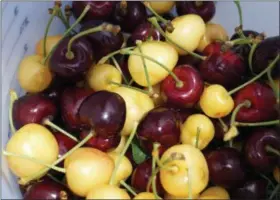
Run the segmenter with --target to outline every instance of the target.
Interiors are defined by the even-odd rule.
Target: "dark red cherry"
[[[71,50],[73,53],[74,57],[72,58],[67,57],[67,48],[69,41],[72,37],[67,37],[61,41],[57,47],[54,51],[51,57],[49,62],[49,66],[52,72],[58,76],[68,80],[73,81],[82,80],[84,75],[88,69],[89,69],[93,62],[93,58],[92,57],[93,53],[91,45],[90,45],[89,41],[84,38],[79,38],[75,40],[74,41],[71,46]]]
[[[61,96],[60,107],[61,105],[61,112],[62,118],[67,129],[71,131],[77,131],[77,132],[83,129],[85,127],[84,126],[81,122],[78,117],[78,108],[79,110],[81,104],[84,100],[87,97],[93,93],[94,93],[94,91],[90,89],[81,88],[77,87],[70,87],[66,89],[65,89]]]
[[[219,42],[213,42],[211,43],[205,47],[203,51],[203,55],[208,56],[209,56],[213,54],[220,54],[220,53],[222,50],[222,46],[223,44]],[[202,62],[201,60],[200,64]]]
[[[56,106],[52,100],[38,93],[39,94],[30,94],[19,97],[14,103],[13,105],[12,116],[14,125],[16,129],[20,129],[23,126],[27,124],[32,123],[42,124],[45,119],[53,120],[57,113],[57,109]]]
[[[138,1],[126,1],[122,2],[117,2],[114,9],[112,17],[113,22],[120,25],[123,31],[131,33],[137,26],[145,21],[147,16],[146,9],[142,2]]]
[[[207,22],[211,20],[215,14],[216,10],[215,3],[212,1],[177,1],[176,4],[176,8],[178,15],[192,14],[196,14],[202,17],[205,22]]]
[[[78,113],[80,121],[85,124],[88,128],[92,128],[98,136],[105,137],[113,137],[117,135],[123,128],[126,116],[126,108],[124,99],[116,93],[107,91],[98,91],[87,97],[82,103],[79,109]]]
[[[251,106],[248,108],[244,108],[246,107],[241,108],[237,114],[236,119],[237,121],[244,122],[255,122],[266,121],[274,119],[277,117],[276,103],[276,99],[274,95],[273,90],[267,85],[263,83],[258,82],[254,82],[246,86],[237,92],[234,98],[235,106],[239,105],[239,104],[245,102],[243,101],[248,100],[251,102]]]
[[[179,59],[177,65],[189,65],[193,66],[197,68],[202,61],[201,59],[195,57],[188,54],[187,55],[181,56],[179,56]],[[198,52],[195,51],[195,53],[200,54],[198,55],[202,55],[202,53]]]
[[[196,109],[192,108],[188,108],[182,107],[171,103],[167,103],[163,106],[174,110],[178,113],[179,118],[182,124],[183,123],[184,123],[189,116],[193,114],[198,113],[198,111]]]
[[[165,97],[167,101],[182,107],[191,107],[196,104],[199,100],[204,88],[204,83],[199,73],[196,69],[189,65],[178,65],[173,71],[173,72],[179,79],[183,84],[182,88],[176,86],[176,82],[172,76],[170,75],[168,76],[162,81],[161,86],[161,91],[163,96]]]
[[[206,158],[209,170],[209,174],[211,183],[215,184],[215,185],[223,187],[227,189],[234,188],[240,186],[244,181],[246,176],[245,167],[241,158],[241,154],[236,149],[228,147],[221,147],[221,148],[207,152],[206,154]]]
[[[70,138],[66,136],[66,135],[59,132],[55,132],[53,133],[57,141],[59,148],[59,157],[63,156],[66,153],[70,150],[76,145],[77,145],[77,142]]]
[[[258,170],[265,171],[269,171],[273,170],[277,163],[279,158],[277,155],[270,152],[266,149],[269,146],[277,150],[278,151],[280,151],[280,137],[279,132],[272,128],[260,128],[253,131],[246,142],[245,147],[245,156],[248,163],[253,167]]]
[[[134,188],[139,192],[145,192],[147,191],[148,183],[152,173],[152,160],[150,159],[148,159],[137,166],[135,170],[133,172],[131,180],[131,186]],[[156,185],[157,191],[159,195],[163,195],[164,194],[164,190],[162,186],[159,177],[159,173],[156,177]],[[148,191],[152,192],[152,188],[150,187]]]
[[[178,117],[178,113],[174,110],[169,108],[161,107],[157,107],[148,112],[142,119],[139,124],[137,131],[137,135],[139,139],[141,144],[148,152],[152,152],[153,147],[153,143],[157,142],[161,144],[160,148],[160,154],[162,154],[167,148],[179,143],[180,135],[180,118]]]

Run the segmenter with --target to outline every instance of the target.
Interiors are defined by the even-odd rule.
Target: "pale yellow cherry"
[[[207,46],[211,43],[218,40],[219,41],[228,41],[229,39],[228,33],[227,32],[224,28],[224,27],[219,24],[211,23],[207,23],[206,25],[206,29],[205,33],[200,41],[199,45],[197,49],[197,51],[202,52],[205,48]]]
[[[275,180],[279,183],[280,183],[280,167],[275,167],[273,171],[273,175]]]
[[[103,152],[97,149],[93,148],[86,147],[82,147],[73,152],[70,156],[66,158],[64,165],[66,172],[66,178],[68,186],[72,192],[79,196],[84,197],[90,192],[92,188],[96,188],[99,184],[108,184],[112,174],[114,167],[114,161],[110,156]]]
[[[114,199],[112,200],[121,199],[125,200],[127,199],[131,199],[129,195],[125,190],[118,187],[119,186],[111,185],[99,185],[97,186],[92,188],[89,192],[86,197],[86,199],[90,200],[93,199]]]
[[[46,55],[48,55],[54,46],[62,39],[62,35],[60,33],[59,35],[55,35],[47,36],[46,41]],[[35,50],[36,54],[41,55],[39,56],[44,56],[44,38],[42,38],[36,43],[36,47]]]
[[[198,15],[194,14],[189,14],[180,16],[174,18],[171,22],[174,28],[173,32],[171,33],[167,31],[166,32],[166,36],[168,37],[174,42],[182,47],[189,52],[192,52],[197,49],[202,38],[205,33],[206,27],[205,23],[202,18]],[[179,48],[174,45],[174,46],[179,54],[180,55],[186,55],[189,54],[185,51]]]
[[[134,200],[138,199],[139,200],[144,199],[148,199],[153,200],[151,199],[156,199],[154,194],[150,192],[142,192],[138,194],[133,198]]]
[[[190,192],[192,196],[198,194],[203,191],[208,184],[209,178],[209,173],[207,163],[205,158],[200,150],[196,148],[191,145],[185,144],[179,144],[171,147],[165,151],[160,159],[161,163],[168,162],[164,165],[167,167],[160,169],[160,180],[165,191],[174,196],[183,197],[188,197]]]
[[[226,189],[223,188],[218,186],[212,186],[214,187],[210,187],[204,191],[203,191],[199,197],[199,199],[216,199],[216,200],[220,199],[229,200],[230,198],[230,196]]]
[[[154,104],[152,100],[148,95],[136,90],[129,88],[123,87],[119,87],[112,90],[112,91],[122,96],[125,101],[126,105],[126,118],[124,126],[121,132],[122,136],[128,136],[132,132],[135,122],[139,122],[144,115],[149,111],[154,108]]]
[[[163,105],[165,102],[162,95],[161,94],[160,85],[162,84],[158,83],[160,84],[157,84],[153,86],[152,87],[153,92],[152,92],[151,96],[150,96],[154,103],[155,107]],[[146,91],[149,91],[149,88],[145,88]]]
[[[217,84],[213,84],[205,88],[201,96],[199,103],[202,110],[207,116],[214,118],[221,118],[226,116],[231,113],[234,107],[234,102],[232,98],[226,89],[222,86]]]
[[[166,42],[160,41],[146,41],[139,45],[141,49],[143,55],[147,56],[155,60],[167,68],[172,71],[176,64],[178,60],[178,54],[175,49],[171,45]],[[147,88],[148,84],[146,78],[144,67],[144,63],[141,57],[137,55],[130,55],[128,61],[128,68],[131,75],[134,81],[138,84]],[[156,85],[168,76],[170,74],[158,64],[148,59],[144,59],[147,67],[149,78],[151,85]],[[139,48],[135,48],[132,52],[140,54]]]
[[[29,159],[34,159],[35,161],[39,161],[45,164],[51,165],[55,162],[58,157],[59,151],[58,143],[53,135],[48,129],[41,125],[37,124],[30,123],[30,124],[25,125],[15,132],[10,139],[7,144],[6,149],[7,152],[19,155],[30,158],[28,159],[11,156],[6,157],[9,168],[15,175],[21,178],[27,177],[33,175],[41,170],[49,168],[45,166],[31,160]]]
[[[165,200],[182,199],[180,200],[190,200],[190,198],[185,196],[181,197],[177,196],[174,196],[170,194],[166,193],[164,197]],[[194,194],[196,195],[192,195],[192,199],[198,199],[199,195],[200,194]]]
[[[183,124],[181,130],[181,142],[184,144],[189,144],[193,146],[198,148],[201,150],[205,148],[211,142],[214,137],[215,129],[213,124],[211,120],[206,116],[202,114],[194,114],[190,116],[189,116],[185,122]]]
[[[120,87],[116,85],[111,83],[111,81],[116,83],[121,84],[122,80],[122,77],[120,71],[112,65],[108,64],[98,64],[92,66],[87,73],[86,78],[87,82],[90,87],[91,88],[96,91],[105,90],[111,91],[112,90],[115,88]]]
[[[175,1],[148,1],[150,5],[155,12],[159,14],[163,14],[169,12],[173,7],[175,3]]]

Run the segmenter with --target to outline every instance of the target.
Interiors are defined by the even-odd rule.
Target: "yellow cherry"
[[[189,197],[183,196],[184,197],[174,196],[170,194],[166,193],[164,197],[165,200],[182,199],[180,200],[189,200]],[[195,194],[197,195],[192,195],[192,199],[198,199],[199,195],[200,194]]]
[[[212,140],[214,137],[215,129],[213,124],[211,120],[206,116],[202,114],[194,114],[190,116],[189,116],[185,122],[183,124],[181,130],[181,142],[184,144],[189,144],[193,146],[198,148],[201,150],[205,148]]]
[[[130,199],[130,197],[128,193],[125,190],[113,185],[99,185],[97,186],[92,188],[89,192],[86,197],[86,199],[114,199],[112,200],[121,199]]]
[[[149,3],[152,8],[155,12],[159,14],[163,14],[169,12],[173,7],[175,3],[175,1],[149,1]]]
[[[280,167],[275,167],[273,171],[273,175],[275,180],[279,183],[280,183]]]
[[[227,90],[222,86],[217,84],[213,84],[205,88],[201,96],[199,104],[200,104],[200,107],[205,114],[210,117],[215,118],[221,118],[226,116],[231,113],[234,107],[234,102],[232,98],[229,94]]]
[[[141,49],[143,55],[147,56],[152,58],[163,65],[171,71],[172,71],[177,63],[178,59],[178,54],[172,46],[166,42],[158,41],[146,41],[139,45]],[[145,75],[144,64],[141,57],[136,55],[130,55],[128,61],[128,65],[129,71],[134,81],[138,84],[147,88],[148,84]],[[148,59],[144,59],[147,69],[151,85],[156,85],[164,79],[170,74],[158,64]],[[139,48],[134,48],[133,52],[138,54],[140,53]]]
[[[134,200],[139,199],[139,200],[144,199],[148,199],[153,200],[151,199],[156,199],[154,194],[149,192],[142,192],[138,194],[133,198]]]
[[[162,84],[158,83],[160,84],[157,84],[153,86],[152,87],[153,92],[151,96],[152,101],[153,100],[155,107],[163,105],[165,101],[164,100],[162,95],[161,94],[160,85]],[[146,88],[143,90],[149,91],[148,88]]]
[[[227,200],[225,199],[230,199],[230,196],[228,192],[223,188],[218,186],[215,186],[211,187],[202,192],[200,196],[199,195],[199,199],[222,199]]]
[[[206,26],[203,20],[199,15],[193,14],[188,14],[186,15],[179,16],[175,18],[171,21],[171,22],[174,28],[173,32],[171,33],[170,34],[167,30],[166,32],[166,36],[189,52],[192,52],[197,49],[198,46],[204,34],[205,34]],[[174,47],[180,55],[187,55],[187,52],[175,46]]]
[[[162,163],[166,162],[165,167],[160,170],[160,180],[165,191],[174,196],[183,197],[188,197],[190,192],[192,196],[198,194],[205,189],[208,183],[209,179],[209,173],[207,163],[205,158],[200,150],[196,148],[191,145],[185,144],[178,144],[180,145],[175,145],[166,150],[163,154],[160,161]],[[167,162],[170,159],[172,161]]]
[[[54,163],[58,157],[59,149],[57,141],[53,135],[48,129],[41,125],[37,124],[30,123],[30,124],[25,125],[12,135],[11,139],[7,142],[6,151],[10,153],[14,153],[15,154],[24,156],[41,162],[50,165]],[[32,161],[28,159],[15,157],[11,156],[7,156],[7,162],[9,167],[14,174],[19,177],[22,178],[34,175],[39,171],[44,169],[48,167]]]
[[[46,55],[48,55],[54,46],[61,40],[63,36],[61,35],[54,35],[52,36],[47,36],[46,41]],[[40,39],[36,44],[36,46],[35,51],[37,55],[44,56],[43,53],[44,55],[44,38]]]

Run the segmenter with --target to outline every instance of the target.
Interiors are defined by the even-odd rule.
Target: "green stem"
[[[134,80],[132,79],[131,79],[128,85],[129,85],[129,86],[133,84]]]
[[[267,151],[276,155],[280,157],[280,151],[268,145],[268,146],[265,147],[266,151]]]
[[[236,45],[240,45],[251,44],[254,42],[253,39],[247,38],[240,38],[230,41],[226,41],[225,44],[228,45],[232,46]]]
[[[271,69],[267,72],[267,76],[271,86],[275,95],[276,99],[276,103],[279,104],[280,93],[279,92],[279,86],[277,86],[277,85],[274,81],[271,75],[272,71]]]
[[[153,193],[156,199],[161,199],[158,194],[156,186],[156,175],[153,174],[155,174],[156,166],[156,159],[153,155],[152,160],[152,174],[155,175],[151,177],[152,179],[152,187]],[[159,144],[155,143],[153,145],[153,152],[158,152]]]
[[[16,131],[16,129],[14,125],[13,118],[13,107],[14,103],[18,98],[17,93],[13,90],[11,90],[10,93],[10,101],[9,116],[9,121],[11,132],[13,135]]]
[[[128,190],[132,195],[136,196],[137,194],[125,181],[121,180],[120,183],[122,186],[126,188],[126,190]]]
[[[114,57],[113,55],[111,58],[115,66],[121,74],[125,82],[125,84],[129,85],[128,84],[128,81],[122,71],[117,61]]]
[[[50,121],[49,119],[45,119],[43,122],[43,124],[47,125],[60,132],[68,137],[73,140],[77,142],[78,142],[78,139],[72,135],[61,128],[55,124]]]
[[[116,51],[112,52],[105,56],[101,58],[98,62],[98,64],[103,64],[109,59],[114,56],[118,54],[122,51],[131,50],[135,48],[135,46],[132,47],[122,48]]]
[[[44,163],[44,162],[34,158],[24,155],[20,155],[15,153],[3,151],[3,155],[11,157],[15,157],[24,159],[29,160],[33,162],[44,166],[50,168],[54,170],[62,173],[66,173],[66,170],[63,168],[58,167]]]
[[[245,100],[245,101],[236,106],[236,107],[233,112],[231,116],[230,125],[233,126],[235,125],[236,116],[238,112],[239,112],[242,107],[250,108],[249,107],[251,106],[251,102],[249,100]]]
[[[235,0],[234,2],[237,7],[238,11],[239,17],[240,31],[238,31],[239,35],[243,38],[247,38],[246,37],[243,32],[242,30],[243,26],[243,16],[241,7],[240,2],[240,0]]]
[[[68,28],[69,30],[70,26],[68,19],[67,21],[66,19],[61,10],[60,10],[57,16],[58,16],[58,17],[62,22],[67,30]]]
[[[171,39],[167,36],[166,35],[158,23],[156,18],[154,17],[149,18],[148,20],[161,34],[166,40],[174,45],[180,49],[186,52],[192,56],[199,59],[204,60],[208,57],[205,56],[202,56],[193,52],[189,51],[188,51],[184,48],[178,44],[176,43]]]
[[[280,187],[280,182],[275,188],[271,194],[269,198],[269,200],[272,200],[273,199],[276,194],[277,196],[278,191],[279,193]]]
[[[128,85],[117,83],[113,81],[110,81],[110,83],[116,85],[120,87],[124,87],[129,88],[135,90],[136,90],[145,94],[149,95],[149,92],[144,90],[140,89],[139,88]]]
[[[251,127],[262,126],[268,126],[280,124],[280,120],[274,120],[272,121],[261,122],[255,123],[249,123],[235,122],[235,125],[238,126],[247,126]]]
[[[253,70],[252,63],[254,53],[258,45],[258,43],[253,43],[252,48],[251,46],[250,52],[248,58],[249,67],[252,74],[252,75],[256,75],[255,74]]]
[[[45,65],[48,59],[53,53],[60,43],[61,41],[62,43],[63,39],[67,37],[70,32],[71,34],[71,32],[80,22],[87,13],[89,11],[90,7],[88,4],[84,9],[82,13],[79,17],[73,24],[69,29],[67,29],[62,38],[52,49],[46,57],[44,58],[43,63]]]
[[[200,132],[201,131],[199,127],[197,127],[196,139],[195,146],[197,149],[198,147],[199,140]]]
[[[136,122],[130,135],[128,139],[124,148],[118,157],[118,159],[117,159],[115,167],[112,173],[112,175],[109,182],[110,185],[113,185],[114,183],[117,172],[122,160],[132,141],[136,133],[137,128],[138,124],[138,122]]]
[[[256,76],[250,80],[234,89],[230,91],[229,90],[229,95],[231,95],[243,88],[248,85],[252,83],[261,77],[265,74],[271,69],[274,67],[275,67],[275,65],[278,61],[280,57],[280,54],[278,54],[274,60],[270,63],[268,67]]]
[[[228,131],[228,127],[224,121],[220,118],[218,118],[218,119],[222,126],[224,132],[227,132]]]

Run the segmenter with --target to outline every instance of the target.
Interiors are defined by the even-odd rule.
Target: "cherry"
[[[72,11],[75,17],[78,18],[81,14],[86,6],[89,5],[90,7],[89,11],[87,13],[83,19],[84,22],[92,20],[105,20],[109,18],[113,10],[115,2],[111,1],[73,1],[72,6]]]
[[[132,187],[136,189],[139,192],[152,191],[152,188],[147,189],[149,180],[152,174],[152,159],[147,159],[147,160],[138,165],[133,172],[131,182]],[[158,194],[163,195],[165,191],[164,190],[161,184],[159,177],[159,175],[157,175],[156,178],[156,186]]]
[[[120,25],[123,31],[127,32],[131,32],[140,24],[144,22],[147,16],[146,9],[142,2],[132,1],[122,1],[116,3],[112,16],[112,18],[113,22]]]
[[[228,118],[224,118],[220,120],[224,120],[222,122],[218,119],[211,119],[214,125],[215,129],[215,136],[214,134],[215,139],[219,141],[223,141],[224,136],[228,130],[229,128],[230,123],[230,119]]]
[[[192,14],[196,14],[201,16],[205,22],[207,22],[211,20],[215,14],[216,11],[215,4],[213,1],[179,1],[177,2],[176,3],[176,8],[177,12],[179,15]]]
[[[120,141],[120,136],[118,135],[114,137],[105,138],[98,136],[92,137],[89,141],[88,139],[87,143],[84,145],[88,147],[96,148],[104,152],[105,152],[110,149],[114,149],[112,148],[117,147]],[[83,140],[87,135],[88,137],[89,131],[85,130],[80,133],[80,139]]]
[[[280,155],[274,154],[271,152],[271,148],[280,151],[280,136],[278,132],[274,129],[272,128],[260,128],[253,131],[246,142],[245,147],[245,156],[248,163],[256,169],[258,170],[267,171],[272,171],[274,167],[277,163]]]
[[[71,131],[78,131],[82,130],[85,126],[83,125],[78,117],[78,109],[79,109],[82,102],[90,95],[95,92],[93,91],[94,90],[75,87],[67,87],[61,95],[60,105],[61,107],[61,112],[62,118],[66,127]]]
[[[23,197],[23,199],[28,200],[32,200],[32,199],[36,200],[41,199],[47,199],[51,200],[51,199],[55,200],[64,199],[70,199],[74,198],[74,196],[70,190],[65,186],[48,178],[45,177],[44,179],[37,182],[29,187],[25,193]]]
[[[198,113],[198,111],[193,108],[187,108],[178,106],[168,102],[168,103],[163,106],[174,110],[178,113],[181,123],[184,123],[189,116],[193,114]]]
[[[203,51],[203,55],[209,56],[213,54],[219,54],[222,50],[222,43],[218,42],[213,42],[211,43],[205,47]]]
[[[115,34],[111,32],[107,31],[100,31],[89,34],[86,36],[88,40],[91,43],[93,51],[93,55],[96,60],[100,59],[104,56],[110,53],[119,49],[120,49],[123,44],[124,40],[124,38],[121,32]],[[80,31],[85,31],[98,26],[102,24],[104,22],[100,20],[95,20],[93,21],[89,21],[83,24],[81,28],[80,27]]]
[[[246,86],[237,92],[234,98],[235,106],[235,107],[246,100],[248,100],[251,102],[251,106],[248,108],[244,108],[246,107],[241,108],[237,114],[236,119],[241,122],[258,122],[275,119],[277,115],[276,107],[275,109],[276,103],[276,99],[274,95],[273,91],[268,85],[258,82],[254,82]]]
[[[176,84],[175,80],[170,75],[164,79],[162,83],[161,84],[161,90],[164,96],[166,97],[167,101],[180,106],[185,107],[190,107],[195,105],[199,100],[204,88],[204,83],[199,73],[196,69],[189,65],[180,65],[175,67],[173,71],[178,78],[182,81],[183,85],[182,87],[177,87]]]
[[[210,180],[213,184],[226,188],[226,189],[233,188],[237,187],[244,182],[246,174],[244,165],[240,154],[236,149],[228,147],[221,147],[221,148],[211,151],[206,154],[206,158],[209,170],[210,176]]]
[[[177,112],[171,109],[163,107],[158,107],[149,111],[141,120],[137,130],[137,135],[139,139],[141,144],[148,152],[152,152],[153,147],[153,143],[157,142],[161,144],[160,149],[160,154],[162,154],[167,148],[171,146],[179,143],[180,137],[180,120]]]
[[[177,65],[190,65],[195,67],[196,69],[199,66],[202,61],[202,60],[198,58],[188,54],[187,55],[181,56],[179,56],[179,59]],[[196,51],[194,52],[201,55],[203,53],[200,53]]]
[[[78,142],[74,141],[68,137],[63,134],[59,132],[55,132],[53,133],[57,141],[59,148],[59,156],[57,157],[60,157],[64,155],[66,153],[76,145],[78,144],[76,143]]]
[[[78,114],[80,121],[85,124],[89,128],[93,128],[94,132],[98,135],[104,137],[112,137],[118,134],[123,128],[126,117],[126,107],[124,99],[118,94],[113,92],[105,91],[99,91],[92,94],[85,99],[82,103],[79,109]]]

